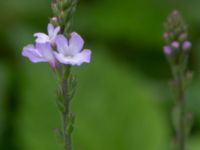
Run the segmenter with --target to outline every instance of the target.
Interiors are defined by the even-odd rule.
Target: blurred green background
[[[200,0],[194,0],[79,0],[79,2],[75,16],[73,30],[79,32],[84,38],[86,43],[85,47],[90,48],[93,52],[92,60],[91,64],[86,64],[79,67],[74,67],[73,73],[78,77],[78,84],[77,91],[72,103],[73,111],[76,115],[76,119],[75,130],[73,136],[75,150],[169,150],[173,133],[171,122],[171,110],[173,106],[173,96],[168,85],[168,81],[171,77],[170,71],[168,65],[162,52],[162,47],[164,43],[162,38],[163,28],[163,23],[167,15],[174,9],[178,9],[182,14],[189,25],[190,39],[193,43],[193,47],[190,59],[190,69],[194,71],[194,79],[188,91],[188,110],[194,113],[194,123],[189,144],[190,150],[200,150],[200,144],[200,50]],[[21,56],[21,51],[23,46],[34,41],[33,33],[40,31],[45,33],[49,17],[51,16],[50,4],[51,0],[0,0],[0,108],[0,150],[61,150],[62,148],[58,138],[54,131],[59,125],[59,115],[55,104],[56,94],[56,87],[55,76],[47,64],[43,63],[37,64],[33,64]]]

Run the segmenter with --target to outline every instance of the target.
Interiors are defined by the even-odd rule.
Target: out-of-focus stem
[[[183,72],[177,68],[173,70],[174,79],[175,85],[175,89],[177,94],[176,99],[176,106],[177,110],[175,119],[178,119],[174,122],[176,122],[175,128],[176,132],[176,144],[177,150],[186,150],[186,139],[187,141],[186,132],[186,98],[185,94],[184,79],[184,72]]]
[[[179,125],[179,130],[177,134],[177,140],[179,144],[179,150],[185,150],[186,146],[185,147],[186,143],[186,133],[185,135],[186,131],[185,122],[186,111],[186,107],[185,92],[182,87],[182,81],[180,80],[178,84],[178,95],[177,104],[179,108],[180,112]]]

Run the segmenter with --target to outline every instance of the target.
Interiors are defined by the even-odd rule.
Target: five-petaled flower
[[[55,42],[56,42],[58,52],[55,52],[56,59],[61,63],[66,64],[76,65],[80,65],[83,63],[89,63],[90,61],[91,51],[87,49],[82,50],[84,43],[83,39],[77,33],[73,32],[72,34],[71,32],[71,37],[68,41],[63,35],[58,35],[56,38]]]
[[[30,61],[34,63],[43,62],[47,62],[52,66],[50,67],[56,68],[60,62],[60,64],[62,64],[73,65],[73,66],[77,65],[78,66],[82,64],[83,63],[89,63],[91,58],[91,51],[88,49],[83,49],[84,41],[78,33],[74,32],[71,33],[71,36],[69,40],[63,35],[61,34],[58,35],[59,30],[60,32],[60,27],[55,27],[51,24],[48,24],[48,35],[47,35],[43,33],[37,33],[33,35],[36,37],[36,42],[35,47],[32,43],[24,47],[22,51],[22,55],[25,57],[29,58]]]

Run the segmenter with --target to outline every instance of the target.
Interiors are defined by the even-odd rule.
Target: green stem
[[[62,130],[63,134],[64,144],[64,150],[72,150],[72,146],[71,133],[70,135],[67,131],[66,133],[67,129],[67,125],[68,126],[66,117],[67,115],[68,114],[63,114],[62,117],[63,123],[62,121],[63,126],[62,124],[63,128],[63,132]]]
[[[177,124],[175,128],[176,128],[176,136],[177,150],[186,150],[186,138],[187,140],[186,133],[186,128],[187,130],[186,123],[186,99],[185,95],[184,80],[184,72],[180,71],[180,69],[178,68],[176,68],[174,73],[175,87],[177,94],[176,102],[177,112],[176,122]]]
[[[61,68],[63,69],[62,75],[61,86],[62,90],[63,102],[64,109],[62,113],[62,126],[63,130],[62,133],[64,141],[64,150],[72,150],[72,145],[71,134],[68,130],[68,128],[70,124],[70,118],[69,120],[70,112],[70,102],[71,100],[69,96],[69,85],[68,81],[69,81],[68,79],[70,75],[70,72],[71,68],[69,67],[65,68]]]
[[[179,87],[178,90],[178,97],[177,102],[178,100],[177,104],[178,102],[180,112],[179,125],[179,132],[177,134],[177,138],[179,145],[179,150],[185,150],[186,148],[186,133],[185,135],[186,131],[185,123],[186,105],[185,96],[185,92],[182,87],[182,82],[181,80],[178,86]]]
[[[70,111],[70,103],[73,96],[74,90],[75,89],[74,85],[73,80],[70,75],[71,67],[69,66],[62,66],[58,69],[59,81],[59,89],[58,98],[59,96],[58,105],[61,113],[62,127],[61,131],[64,144],[64,150],[72,150],[72,141],[71,136],[73,129],[74,117]],[[56,26],[60,26],[61,28],[61,34],[65,35],[67,37],[70,35],[72,20],[76,7],[77,3],[77,0],[52,0],[52,8],[53,14],[56,19],[50,21]]]

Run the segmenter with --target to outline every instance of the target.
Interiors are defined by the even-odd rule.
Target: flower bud
[[[179,36],[179,41],[183,42],[184,41],[188,38],[188,34],[185,32],[183,33]]]
[[[54,17],[50,18],[50,21],[53,26],[58,26],[59,25],[58,18],[57,17]]]
[[[167,39],[168,39],[170,35],[169,32],[165,32],[163,35],[164,38]]]
[[[51,4],[52,10],[54,15],[58,16],[59,14],[59,10],[56,2],[54,2]]]
[[[172,13],[173,16],[176,17],[180,14],[179,13],[177,10],[174,10]]]

